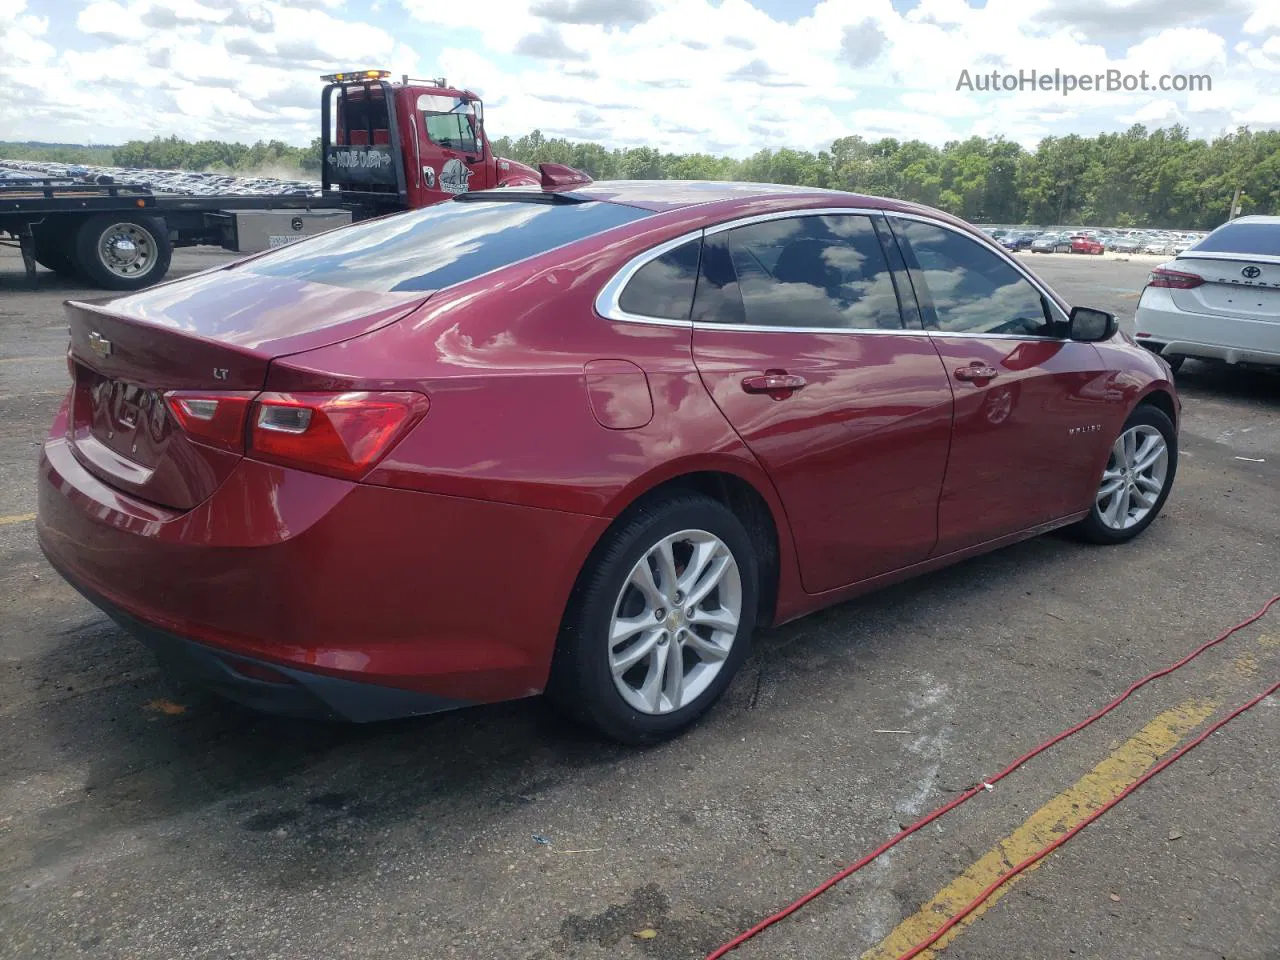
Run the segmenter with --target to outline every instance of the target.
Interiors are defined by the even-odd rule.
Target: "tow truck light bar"
[[[328,75],[324,75],[320,78],[326,82],[343,82],[385,79],[391,75],[389,70],[372,70],[366,70],[342,72]]]

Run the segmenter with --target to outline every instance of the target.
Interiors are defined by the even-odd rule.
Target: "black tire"
[[[136,290],[158,282],[164,277],[170,265],[173,249],[163,219],[123,214],[104,214],[94,216],[84,221],[77,232],[74,247],[75,264],[86,280],[101,288],[121,291]],[[100,243],[108,232],[121,228],[133,233],[151,246],[153,252],[146,264],[135,272],[123,274],[112,269],[105,263],[99,251]]]
[[[72,237],[53,237],[41,234],[36,234],[34,255],[37,263],[63,278],[75,278],[79,275],[71,251]]]
[[[1131,414],[1122,428],[1120,435],[1135,427],[1142,426],[1153,427],[1162,435],[1168,451],[1167,465],[1163,487],[1154,504],[1145,516],[1131,527],[1117,529],[1104,522],[1096,496],[1093,502],[1088,517],[1070,528],[1070,532],[1079,539],[1096,544],[1111,545],[1127,542],[1142,533],[1156,518],[1166,502],[1176,477],[1178,457],[1178,438],[1175,428],[1166,414],[1156,407],[1148,404],[1140,404]],[[1098,490],[1101,486],[1103,477],[1099,477]]]
[[[1176,373],[1183,365],[1186,357],[1182,355],[1163,355],[1162,353],[1163,358],[1169,366],[1171,371]]]
[[[554,704],[573,718],[620,742],[635,745],[654,743],[673,736],[694,722],[720,697],[747,656],[758,607],[758,564],[749,534],[735,515],[719,501],[691,492],[641,504],[624,514],[591,554],[575,585],[558,642],[546,693]],[[741,609],[737,632],[721,667],[707,687],[689,703],[667,713],[644,713],[629,704],[615,685],[610,665],[607,637],[614,612],[631,572],[645,555],[665,537],[686,530],[702,530],[719,538],[736,560],[741,586]]]

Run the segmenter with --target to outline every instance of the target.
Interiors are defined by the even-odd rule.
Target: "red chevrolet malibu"
[[[933,209],[872,197],[771,185],[659,182],[600,183],[548,191],[481,191],[429,208],[356,225],[127,297],[69,304],[73,386],[42,450],[38,533],[49,560],[74,586],[167,660],[232,698],[267,709],[365,721],[546,693],[607,735],[637,743],[682,729],[719,697],[744,659],[752,633],[882,585],[1066,525],[1093,542],[1118,543],[1138,535],[1160,511],[1176,474],[1178,405],[1167,364],[1119,335],[1111,314],[1071,307],[978,230]]]

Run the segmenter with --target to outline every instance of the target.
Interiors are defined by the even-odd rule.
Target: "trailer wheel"
[[[75,249],[76,265],[88,280],[101,287],[113,290],[136,290],[161,280],[169,268],[173,250],[163,220],[147,217],[131,217],[114,214],[104,214],[89,218],[81,226],[76,236]]]

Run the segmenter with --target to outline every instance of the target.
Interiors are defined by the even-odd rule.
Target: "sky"
[[[627,147],[746,156],[764,147],[819,151],[841,136],[916,138],[936,144],[973,135],[1005,137],[1030,148],[1045,136],[1186,124],[1194,135],[1208,137],[1241,127],[1280,128],[1280,0],[755,0],[482,0],[472,3],[417,0],[0,0],[0,139],[105,144],[158,135],[245,141],[274,138],[303,146],[319,133],[320,74],[342,69],[387,68],[397,76],[439,77],[483,95],[491,137],[530,132]],[[962,74],[1057,70],[1074,73],[1208,74],[1210,92],[957,91]]]

